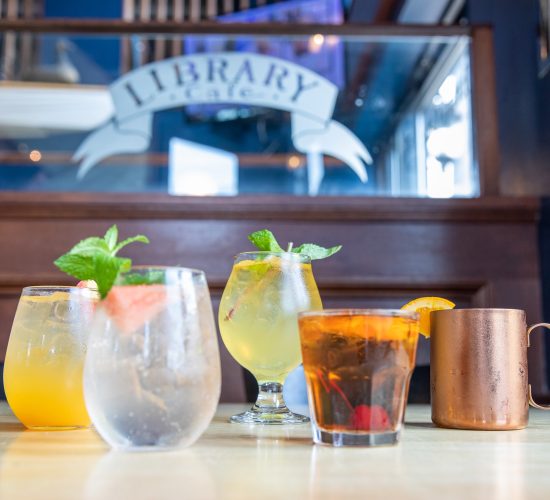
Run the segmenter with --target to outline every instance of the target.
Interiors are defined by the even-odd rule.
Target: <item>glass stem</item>
[[[283,396],[283,384],[274,382],[259,383],[259,392],[255,407],[263,411],[268,410],[277,411],[286,410],[287,408]]]

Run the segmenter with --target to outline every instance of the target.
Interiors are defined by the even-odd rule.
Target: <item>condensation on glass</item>
[[[362,196],[473,197],[479,195],[479,178],[474,144],[470,71],[470,39],[466,36],[425,36],[245,35],[133,35],[4,33],[1,38],[0,121],[0,190],[32,191],[153,192],[175,195],[236,195],[251,194]]]

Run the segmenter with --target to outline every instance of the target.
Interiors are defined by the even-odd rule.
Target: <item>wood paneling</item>
[[[492,198],[468,200],[284,198],[176,198],[143,195],[41,194],[0,194],[0,235],[4,244],[0,247],[0,360],[5,345],[20,288],[30,284],[71,283],[70,279],[55,270],[52,261],[78,240],[91,234],[102,234],[109,225],[116,222],[123,236],[143,232],[153,241],[149,246],[128,248],[128,255],[138,264],[162,264],[200,268],[206,271],[214,302],[218,301],[231,268],[233,254],[252,249],[245,236],[254,230],[269,226],[282,241],[311,241],[328,245],[343,243],[344,249],[336,257],[314,263],[314,270],[326,307],[398,307],[413,297],[432,294],[449,297],[460,305],[516,307],[527,310],[529,323],[539,321],[541,316],[537,236],[538,200]],[[224,374],[223,401],[244,400],[241,370],[222,347]],[[530,354],[533,382],[539,393],[546,391],[541,335]],[[427,345],[422,343],[418,362],[427,362]]]
[[[21,20],[12,19],[8,20],[0,20],[0,31],[28,32],[89,33],[106,33],[134,35],[138,33],[169,34],[234,34],[285,35],[294,34],[313,35],[319,33],[327,35],[339,35],[418,36],[432,36],[451,37],[463,35],[468,37],[475,28],[464,26],[425,25],[367,24],[354,23],[353,25],[297,24],[290,26],[283,23],[219,23],[208,21],[197,23],[169,21],[165,22],[149,21],[136,21],[130,22],[115,20],[105,20],[61,19]]]
[[[500,154],[498,124],[498,112],[496,90],[495,62],[493,43],[493,33],[490,27],[480,27],[473,31],[471,50],[472,104],[475,130],[474,134],[480,174],[480,191],[482,195],[495,195],[500,192],[499,179]]]
[[[469,199],[442,199],[339,197],[243,196],[233,198],[215,197],[172,197],[161,194],[130,194],[120,193],[116,195],[97,193],[48,193],[2,192],[0,196],[0,219],[32,218],[37,219],[70,219],[74,218],[111,219],[114,214],[121,219],[208,219],[330,221],[414,222],[419,221],[435,222],[508,223],[535,223],[538,217],[539,200],[532,198],[515,198],[489,197]]]

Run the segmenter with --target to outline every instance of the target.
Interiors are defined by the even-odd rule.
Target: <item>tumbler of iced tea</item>
[[[299,323],[303,363],[306,376],[314,443],[338,446],[371,446],[395,444],[399,439],[410,380],[414,366],[419,327],[418,313],[399,310],[365,310],[335,309],[330,310],[306,312],[299,315]]]

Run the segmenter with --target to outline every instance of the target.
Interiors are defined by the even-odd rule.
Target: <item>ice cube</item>
[[[48,345],[48,351],[50,355],[70,357],[77,357],[85,353],[85,346],[82,344],[70,334],[66,333],[60,333],[54,335],[51,339]]]

